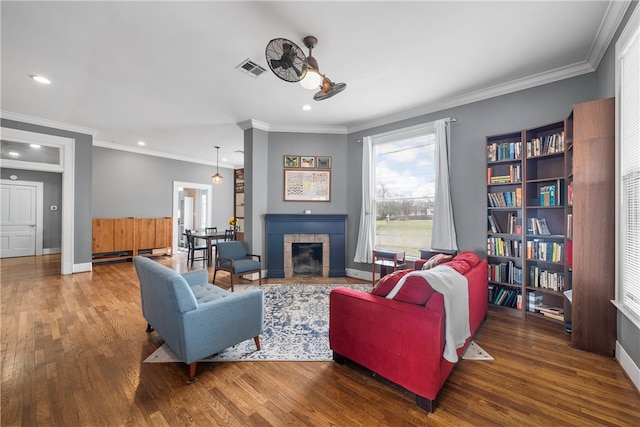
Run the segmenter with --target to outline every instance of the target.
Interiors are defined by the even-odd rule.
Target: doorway
[[[8,180],[2,179],[1,187],[0,244],[0,258],[42,255],[43,247],[43,182]]]
[[[9,128],[1,127],[2,142],[49,147],[58,154],[50,161],[22,160],[7,158],[2,158],[2,166],[8,168],[62,173],[61,239],[61,274],[65,275],[80,271],[91,271],[91,264],[75,266],[74,261],[74,204],[75,156],[75,139]]]
[[[175,181],[173,183],[173,253],[177,253],[177,251],[186,249],[186,240],[184,234],[185,229],[191,229],[202,230],[212,223],[212,210],[213,190],[212,185]]]

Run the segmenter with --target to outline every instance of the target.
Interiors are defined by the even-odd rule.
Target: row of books
[[[561,180],[558,180],[558,184],[551,184],[543,186],[539,188],[539,206],[562,206],[561,194],[560,189],[562,185]]]
[[[491,184],[508,183],[518,183],[522,181],[522,177],[521,170],[522,170],[521,165],[509,165],[509,174],[495,175],[492,167],[487,168],[487,183]]]
[[[488,264],[488,280],[494,282],[500,282],[521,285],[523,282],[523,269],[519,267],[512,261],[495,264]]]
[[[564,273],[550,270],[545,270],[537,266],[531,266],[529,269],[529,285],[535,287],[557,291],[565,291],[565,278]]]
[[[522,253],[522,244],[520,240],[504,239],[500,237],[488,237],[487,241],[487,245],[488,255],[493,256],[516,257],[521,257]]]
[[[563,262],[564,256],[564,243],[550,242],[535,239],[526,241],[527,259],[536,260],[542,260],[542,261],[559,263]]]
[[[522,302],[522,295],[519,290],[502,287],[498,286],[494,286],[489,288],[489,302],[493,304],[503,306],[516,308],[520,309]]]
[[[535,311],[536,311],[542,314],[546,317],[561,321],[564,321],[564,309],[557,307],[550,306],[545,304],[541,304],[534,307]]]
[[[515,215],[511,212],[501,212],[500,219],[497,212],[491,212],[488,216],[488,224],[489,226],[488,231],[494,233],[516,234],[521,235],[522,233],[522,217]]]
[[[493,192],[487,193],[490,207],[522,207],[522,191],[521,187],[517,187],[514,191],[504,192]]]
[[[532,138],[532,140],[527,142],[526,147],[527,153],[527,157],[533,157],[547,154],[563,152],[564,150],[564,131],[539,138]]]
[[[535,239],[527,241],[527,258],[533,260],[539,260],[559,263],[563,262],[564,252],[564,243],[550,242]]]
[[[527,235],[551,235],[550,229],[547,224],[546,218],[540,218],[532,217],[527,219]]]
[[[522,144],[521,140],[516,142],[512,142],[494,143],[487,145],[487,161],[492,162],[506,160],[516,160],[522,158]]]

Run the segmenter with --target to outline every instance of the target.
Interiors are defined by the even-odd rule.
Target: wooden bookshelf
[[[574,191],[572,240],[573,244],[572,265],[573,280],[571,320],[572,324],[572,346],[584,350],[610,356],[614,355],[616,335],[616,310],[611,302],[615,297],[615,129],[614,97],[575,105],[572,118],[573,146],[572,182]]]
[[[522,260],[524,219],[523,214],[523,155],[522,132],[504,134],[486,137],[487,167],[487,242],[489,277],[489,303],[518,311],[518,301],[522,294]]]
[[[234,170],[234,216],[237,220],[235,235],[235,239],[240,241],[244,240],[244,230],[245,208],[244,168]]]
[[[566,119],[534,128],[501,135],[486,137],[487,153],[487,215],[488,223],[487,244],[489,268],[490,303],[511,309],[524,318],[539,319],[562,325],[571,335],[572,345],[577,348],[610,356],[614,354],[616,334],[616,313],[611,301],[615,298],[615,190],[614,99],[610,98],[575,105],[571,113]],[[500,290],[522,295],[522,306],[512,306],[513,301],[496,299]],[[521,157],[511,155],[511,146],[520,140],[522,144]],[[506,195],[521,192],[521,203],[510,204]],[[510,222],[522,221],[522,228],[514,229]],[[569,289],[573,295],[571,303],[565,294]],[[521,179],[512,177],[515,169],[520,173]],[[534,308],[535,303],[543,307]]]

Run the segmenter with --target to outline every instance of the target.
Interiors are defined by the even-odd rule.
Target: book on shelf
[[[566,235],[566,236],[568,239],[572,239],[572,221],[572,213],[568,213],[570,214],[567,214]]]
[[[540,218],[532,217],[527,219],[527,234],[532,235],[552,235],[546,221],[546,218]]]
[[[567,204],[570,206],[574,205],[573,204],[573,182],[570,182],[568,185]]]
[[[558,153],[564,151],[564,131],[562,131],[557,133],[541,137],[533,138],[529,141],[526,144],[527,157],[534,157],[546,154]]]
[[[516,142],[512,142],[492,143],[487,145],[487,160],[491,162],[507,160],[516,160],[521,159],[522,144],[521,140]]]

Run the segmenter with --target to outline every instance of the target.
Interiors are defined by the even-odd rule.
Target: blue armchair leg
[[[258,352],[261,349],[260,338],[259,336],[255,336],[254,339],[254,341],[256,345]]]
[[[194,363],[189,364],[189,379],[186,384],[192,384],[196,382],[197,382],[198,378],[196,376],[196,372],[197,362],[192,362]]]

